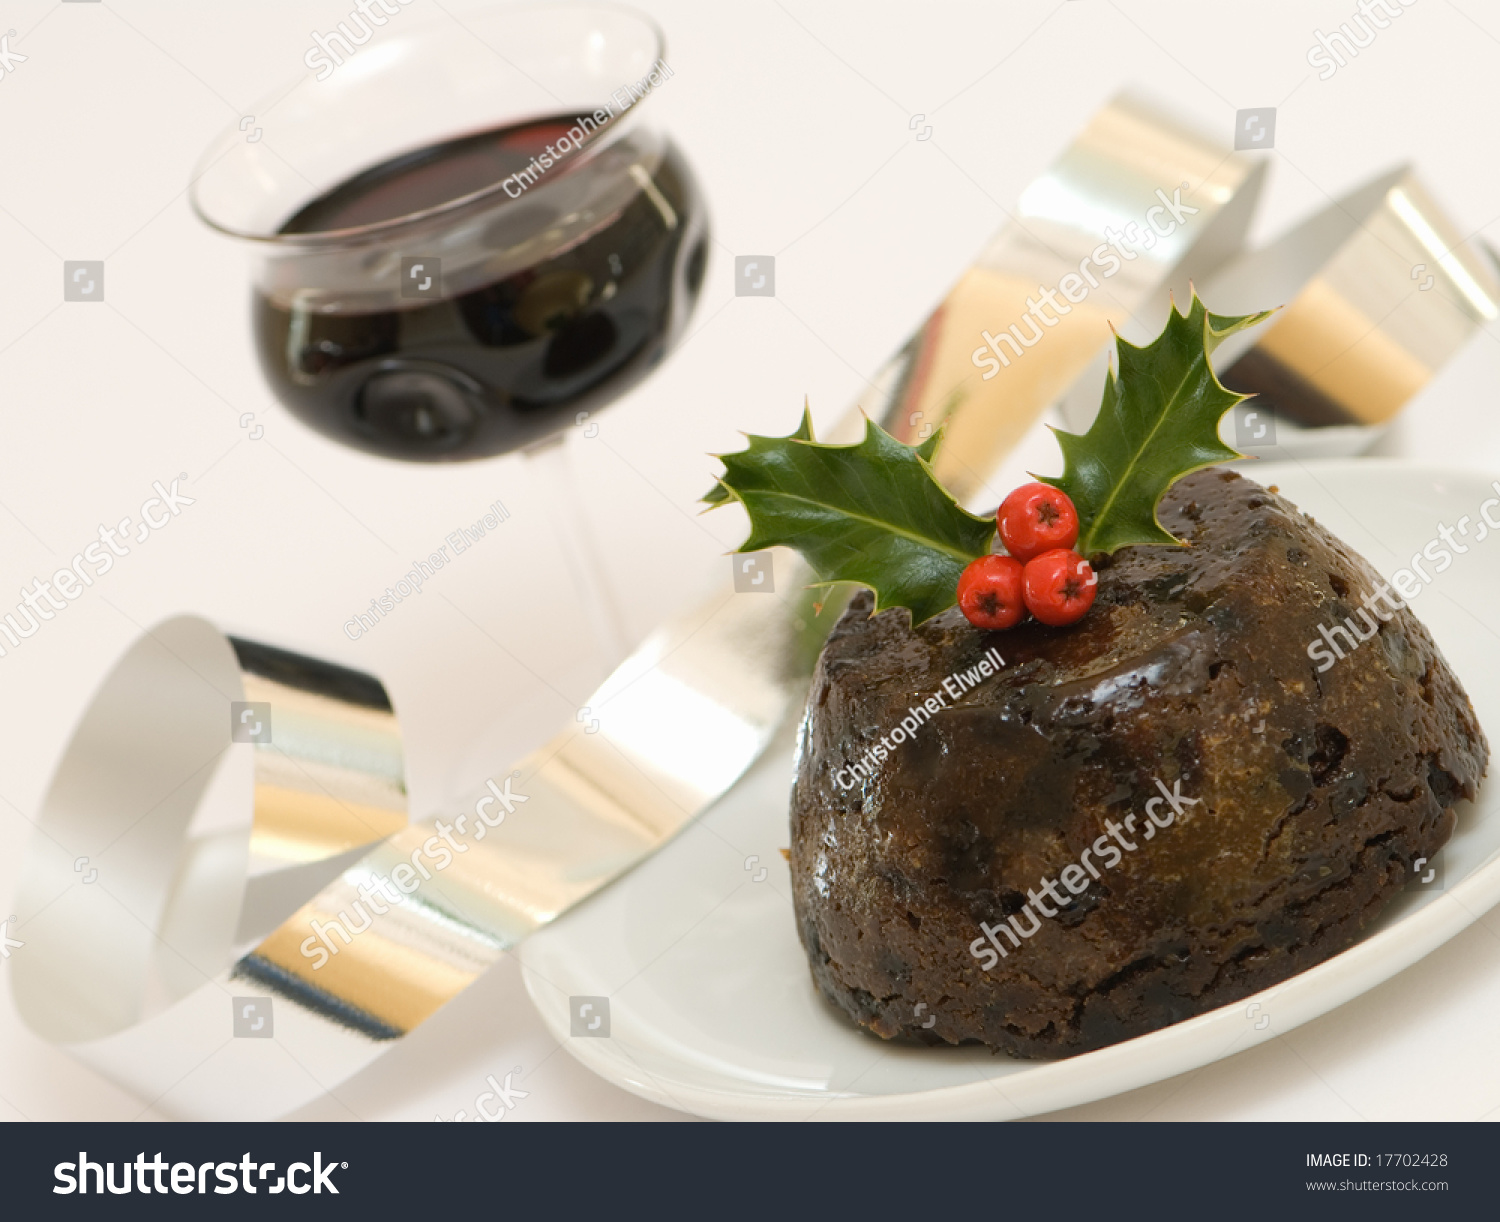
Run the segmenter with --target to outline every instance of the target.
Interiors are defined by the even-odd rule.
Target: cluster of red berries
[[[1095,599],[1097,579],[1088,561],[1072,549],[1079,535],[1079,518],[1071,499],[1059,489],[1040,483],[1029,483],[1009,493],[997,511],[998,530],[1008,555],[989,554],[970,562],[960,577],[957,590],[959,606],[970,623],[984,630],[1009,629],[1024,619],[1028,611],[1040,622],[1054,627],[1076,623],[1087,611]]]

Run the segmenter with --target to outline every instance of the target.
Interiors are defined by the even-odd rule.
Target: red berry
[[[997,511],[999,533],[1007,551],[1023,564],[1050,550],[1071,548],[1079,536],[1079,521],[1075,506],[1064,492],[1045,484],[1034,482],[1018,487],[1007,496]]]
[[[981,629],[998,630],[1014,627],[1025,615],[1022,587],[1023,568],[1020,562],[1011,557],[993,554],[975,559],[966,567],[959,580],[957,589],[959,606],[970,623]]]
[[[1097,578],[1089,563],[1076,553],[1067,549],[1054,549],[1032,559],[1024,567],[1022,585],[1025,605],[1036,619],[1049,626],[1064,626],[1074,623],[1084,615],[1093,603],[1097,592]]]

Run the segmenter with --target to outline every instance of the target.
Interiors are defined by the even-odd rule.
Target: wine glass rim
[[[238,240],[281,246],[354,245],[383,238],[402,229],[447,215],[461,213],[496,197],[502,191],[505,180],[430,207],[359,226],[291,234],[239,228],[214,217],[199,195],[199,183],[224,154],[213,156],[222,144],[231,147],[244,128],[228,127],[206,148],[188,185],[189,206],[196,216],[211,229]],[[616,0],[527,0],[523,3],[495,5],[477,15],[483,20],[527,12],[557,13],[572,10],[603,10],[631,17],[648,32],[654,44],[652,66],[665,60],[667,49],[665,33],[651,14]],[[594,156],[606,143],[594,137],[608,129],[613,134],[623,129],[654,90],[648,90],[617,116],[612,112],[608,125],[603,124],[580,145],[578,157],[570,159],[569,173]],[[453,23],[434,20],[404,33],[390,42],[418,43],[446,30]],[[265,96],[263,101],[280,100],[307,81],[307,72]],[[517,116],[516,123],[525,123],[527,118]],[[247,114],[262,113],[258,107]]]

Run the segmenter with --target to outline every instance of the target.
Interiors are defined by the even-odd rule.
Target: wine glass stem
[[[544,489],[543,496],[577,600],[587,619],[597,655],[606,674],[626,656],[627,646],[622,617],[597,542],[582,507],[579,482],[569,452],[567,432],[525,452],[533,472]]]

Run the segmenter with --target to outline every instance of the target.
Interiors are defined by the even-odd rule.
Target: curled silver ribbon
[[[1288,303],[1269,322],[1226,345],[1220,361],[1226,386],[1258,396],[1259,405],[1293,426],[1317,430],[1343,426],[1366,431],[1365,445],[1412,400],[1481,326],[1500,317],[1500,285],[1491,262],[1467,241],[1407,166],[1379,175],[1264,248],[1227,266],[1206,288],[1220,313],[1238,313],[1247,300]]]
[[[37,818],[17,902],[28,945],[12,966],[12,996],[26,1024],[149,1100],[186,1115],[255,1115],[285,1110],[278,1096],[268,1112],[211,1098],[218,1090],[239,1101],[256,1092],[268,1048],[285,1060],[286,1042],[236,1041],[233,999],[254,990],[256,951],[241,958],[238,951],[278,926],[347,861],[407,826],[404,765],[399,731],[385,689],[370,675],[222,634],[201,618],[181,617],[162,624],[134,645],[102,684],[66,750]],[[265,1012],[256,1033],[270,1029],[273,1016]]]

